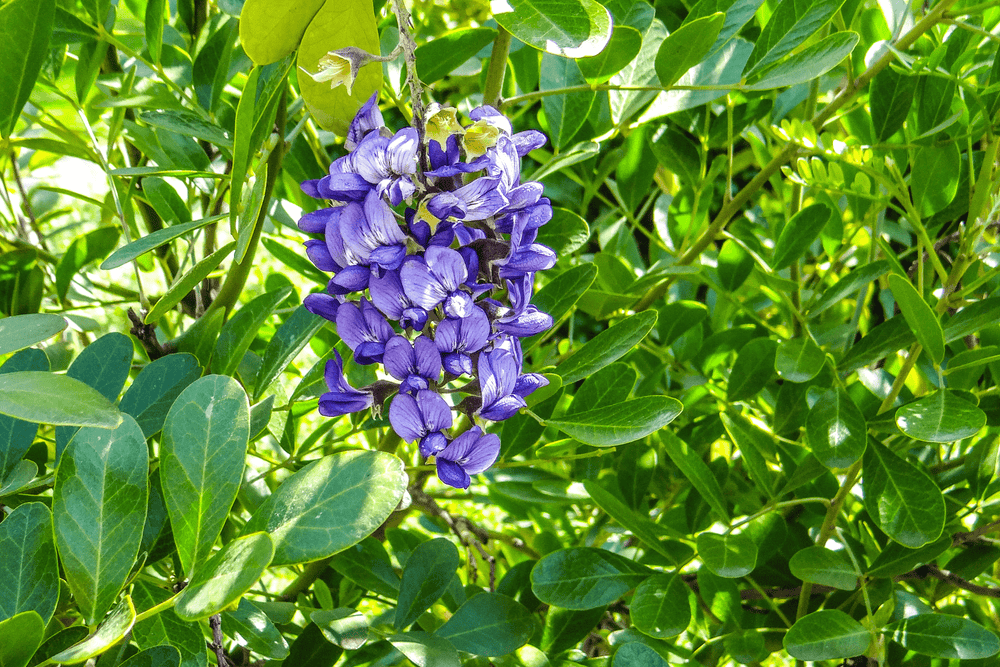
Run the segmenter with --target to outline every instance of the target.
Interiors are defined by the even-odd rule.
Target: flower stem
[[[510,33],[501,26],[498,26],[498,33],[493,46],[490,58],[483,96],[483,104],[499,108],[506,70],[507,63],[512,37]]]

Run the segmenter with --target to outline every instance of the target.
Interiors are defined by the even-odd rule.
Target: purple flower
[[[464,374],[473,375],[473,365],[469,355],[482,349],[487,344],[491,330],[490,322],[485,312],[477,306],[473,306],[467,317],[445,319],[437,325],[434,342],[438,351],[443,354],[444,369],[456,376]]]
[[[521,365],[512,350],[507,347],[495,347],[492,351],[480,353],[478,361],[478,373],[481,389],[482,405],[477,414],[483,418],[493,421],[502,421],[514,415],[518,410],[527,405],[523,397],[515,393],[515,387],[521,371]]]
[[[400,277],[405,293],[413,303],[429,311],[444,301],[444,313],[449,317],[465,317],[472,311],[473,297],[460,288],[468,279],[468,267],[462,255],[454,250],[438,246],[432,246],[426,251],[423,259],[416,259],[404,263],[400,271]]]
[[[380,277],[372,277],[369,283],[369,288],[373,304],[390,319],[398,321],[403,328],[412,328],[419,331],[423,329],[428,317],[427,311],[419,306],[415,306],[405,294],[398,271],[384,271]]]
[[[395,219],[392,211],[373,190],[366,197],[363,208],[356,205],[348,205],[341,217],[339,227],[343,240],[344,247],[356,256],[361,264],[374,264],[384,269],[393,270],[399,268],[406,254],[406,236]]]
[[[455,488],[466,489],[470,483],[470,476],[485,471],[495,462],[500,450],[500,438],[495,434],[484,434],[480,427],[476,426],[460,435],[436,455],[437,472],[441,481]]]
[[[354,151],[362,139],[370,132],[384,127],[384,121],[377,103],[378,94],[376,91],[359,110],[349,126],[345,141],[345,148],[349,151]]]
[[[324,293],[313,293],[306,296],[303,302],[303,306],[310,312],[332,322],[336,321],[337,312],[341,303],[337,298]]]
[[[414,195],[415,189],[411,176],[416,174],[418,141],[416,130],[409,126],[399,131],[391,138],[386,137],[377,132],[371,132],[358,144],[355,151],[349,155],[353,171],[373,186],[380,197],[386,196],[394,207]]]
[[[441,374],[441,355],[434,343],[427,336],[420,336],[411,344],[403,335],[396,335],[386,343],[383,361],[385,368],[392,376],[401,381],[399,392],[413,394],[419,391],[428,389],[430,382],[436,382]]]
[[[353,351],[357,362],[361,364],[369,364],[382,361],[386,343],[395,333],[383,316],[367,299],[362,298],[359,302],[349,302],[341,305],[337,311],[336,318],[337,331],[341,338]]]
[[[508,201],[499,187],[500,182],[497,178],[480,177],[452,192],[443,192],[435,195],[427,201],[427,211],[439,220],[446,220],[452,218],[459,220],[472,221],[484,220],[493,215],[507,205]]]
[[[343,362],[338,352],[334,351],[334,359],[328,360],[325,369],[325,381],[330,391],[322,394],[319,400],[319,413],[328,417],[336,417],[373,407],[373,395],[368,392],[357,390],[350,385],[344,375],[343,368]]]
[[[389,418],[393,429],[406,442],[420,441],[420,453],[426,457],[444,449],[448,441],[442,431],[452,425],[452,415],[450,407],[440,395],[430,390],[419,390],[414,397],[405,393],[396,394],[390,405]]]

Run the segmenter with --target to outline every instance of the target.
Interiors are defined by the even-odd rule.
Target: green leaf
[[[165,224],[169,226],[191,222],[191,216],[187,206],[175,189],[163,179],[158,177],[147,177],[142,180],[142,190],[144,195]],[[117,228],[105,228],[115,230]]]
[[[950,143],[940,146],[925,146],[919,149],[913,159],[910,181],[913,203],[918,213],[924,217],[928,217],[946,208],[954,199],[957,193],[961,168],[961,156],[957,144]]]
[[[229,79],[230,63],[233,53],[233,48],[237,33],[237,21],[226,16],[224,21],[216,23],[214,31],[210,33],[195,57],[192,68],[192,83],[198,101],[202,108],[210,112],[215,112],[219,104],[223,88]],[[225,140],[231,150],[232,143],[227,136]]]
[[[0,667],[25,667],[43,640],[46,622],[33,610],[29,610],[0,622],[0,637],[8,638],[17,637],[16,641],[6,640],[0,644]]]
[[[904,317],[893,317],[871,329],[866,336],[856,343],[837,365],[838,371],[844,373],[852,371],[875,362],[917,341]]]
[[[843,590],[855,590],[858,585],[858,574],[849,558],[844,551],[832,551],[820,546],[810,546],[796,552],[789,561],[789,567],[792,574],[803,581],[816,584],[824,585]]]
[[[551,54],[568,58],[578,58],[597,55],[604,49],[611,35],[612,30],[610,13],[595,0],[491,0],[491,12],[495,20],[515,37],[529,45]]]
[[[539,646],[546,655],[556,655],[575,646],[595,628],[604,616],[606,609],[602,607],[586,610],[570,610],[551,606],[545,616],[545,622]]]
[[[119,406],[121,411],[134,417],[147,438],[159,432],[174,401],[186,387],[199,378],[201,369],[196,358],[189,354],[175,353],[157,359],[145,366],[122,397]]]
[[[122,266],[135,259],[190,232],[225,218],[225,215],[219,215],[186,223],[177,224],[151,233],[120,248],[111,254],[99,267],[103,270],[108,270]]]
[[[416,59],[421,81],[426,84],[431,84],[447,76],[493,41],[497,34],[496,29],[485,27],[467,28],[447,32],[419,46],[416,50]]]
[[[815,377],[821,371],[826,360],[826,355],[811,337],[803,337],[784,342],[778,347],[775,359],[775,369],[780,377],[785,380],[798,383],[807,382]]]
[[[403,496],[407,482],[401,461],[391,454],[371,451],[350,451],[327,456],[311,463],[284,481],[274,493],[269,496],[246,524],[245,533],[261,530],[271,534],[275,543],[274,565],[287,565],[317,560],[337,553],[360,541],[377,529],[396,507]]]
[[[898,71],[890,65],[877,74],[871,81],[869,95],[872,124],[874,129],[876,142],[883,142],[901,129],[913,103],[918,77]]]
[[[330,563],[332,568],[361,587],[388,598],[396,599],[401,583],[400,577],[393,568],[389,556],[381,542],[372,537],[368,537],[360,542],[334,555]]]
[[[102,624],[97,628],[96,632],[83,641],[61,652],[50,658],[51,662],[58,664],[74,664],[83,662],[105,651],[123,639],[131,629],[135,621],[136,613],[131,599],[127,594],[118,606],[104,619]]]
[[[649,549],[655,551],[673,563],[675,557],[661,543],[656,531],[663,529],[646,518],[636,513],[615,496],[593,480],[586,480],[582,483],[588,494],[600,508],[627,530],[631,532]]]
[[[160,455],[161,485],[181,565],[190,579],[210,552],[226,521],[242,480],[249,435],[249,408],[247,396],[241,386],[233,379],[225,376],[209,375],[196,381],[183,390],[169,410],[163,426]]]
[[[403,572],[399,592],[394,625],[399,630],[412,624],[425,611],[445,593],[460,563],[458,551],[454,544],[442,537],[421,543],[407,560]]]
[[[778,345],[775,341],[764,337],[752,339],[741,348],[732,367],[727,388],[727,401],[731,403],[753,399],[765,386],[771,379],[774,373],[776,356]]]
[[[860,39],[858,33],[850,31],[833,33],[761,73],[759,80],[747,86],[751,90],[765,90],[796,85],[817,79],[837,66],[854,50]]]
[[[152,307],[144,318],[144,324],[155,324],[164,314],[170,310],[215,270],[235,248],[237,242],[233,241],[220,248],[196,264],[186,273],[175,281]]]
[[[726,94],[726,87],[739,85],[746,61],[751,52],[753,45],[738,37],[733,39],[693,67],[681,77],[677,84],[681,86],[706,87],[702,90],[693,90],[673,89],[660,93],[646,111],[640,115],[639,121],[644,122],[656,118],[704,105]]]
[[[612,667],[668,667],[669,663],[654,649],[636,641],[632,641],[623,645],[615,651]]]
[[[476,595],[464,603],[445,624],[435,632],[436,636],[447,639],[457,650],[484,656],[502,656],[512,652],[529,641],[535,629],[534,617],[523,605],[504,595],[490,592]]]
[[[578,214],[565,208],[553,207],[553,214],[552,219],[538,230],[537,242],[552,248],[560,256],[568,256],[586,244],[590,236],[590,230],[586,221]],[[585,264],[575,268],[583,268],[590,265]]]
[[[312,667],[333,667],[343,653],[342,649],[332,646],[314,623],[309,623],[290,646],[290,653],[286,660],[288,665],[308,665]]]
[[[460,667],[461,663],[456,649],[448,640],[420,631],[413,631],[390,636],[386,639],[408,659],[419,667]]]
[[[15,494],[28,485],[34,480],[38,473],[38,467],[33,461],[27,460],[21,460],[16,463],[10,473],[5,478],[0,478],[0,498]]]
[[[78,643],[89,635],[89,629],[83,625],[75,625],[57,632],[44,640],[27,664],[31,667],[42,664],[52,656]],[[0,664],[8,665],[1,657]]]
[[[51,619],[58,601],[60,588],[58,564],[52,529],[52,516],[48,507],[38,502],[30,502],[17,507],[0,524],[0,552],[5,556],[0,562],[0,620],[8,619],[29,610],[37,612],[45,624]]]
[[[231,636],[238,635],[249,649],[262,656],[275,660],[281,660],[289,655],[289,646],[284,637],[260,608],[247,599],[242,597],[236,610],[224,612],[222,616],[222,626],[225,632]]]
[[[597,275],[597,267],[592,264],[584,264],[569,269],[557,276],[538,291],[532,300],[538,309],[549,314],[557,322],[568,313],[593,283]]]
[[[356,650],[365,644],[369,637],[369,624],[365,615],[352,608],[340,608],[328,610],[319,610],[311,613],[310,618],[317,626],[325,638],[330,642],[347,650]]]
[[[615,25],[609,41],[605,48],[597,55],[577,60],[577,64],[587,83],[594,84],[603,83],[619,72],[626,66],[639,54],[642,44],[642,34],[634,28],[621,25]]]
[[[548,135],[553,147],[558,151],[567,146],[586,121],[597,96],[596,92],[589,90],[547,96],[542,99],[542,105],[549,128]],[[586,81],[577,63],[572,59],[546,53],[541,57],[540,84],[543,89],[553,89],[585,85]]]
[[[811,318],[816,316],[842,301],[848,296],[858,291],[891,270],[891,264],[886,260],[879,260],[863,266],[854,268],[836,283],[825,290],[816,302],[809,308],[808,313]]]
[[[298,306],[287,318],[275,333],[265,350],[260,368],[257,373],[255,381],[254,400],[258,400],[266,389],[288,365],[322,327],[326,324],[326,320],[311,313],[302,306]]]
[[[993,297],[976,302],[964,307],[944,324],[944,333],[946,342],[951,342],[975,333],[985,327],[995,323],[1000,316],[1000,297]]]
[[[943,531],[946,515],[944,498],[932,478],[922,469],[898,457],[883,445],[873,441],[868,446],[864,456],[863,471],[863,486],[865,506],[879,528],[892,539],[907,547],[915,549],[937,540]]]
[[[48,339],[64,330],[68,323],[61,315],[42,313],[33,313],[0,319],[0,355],[8,354],[31,346]]]
[[[657,52],[655,63],[655,69],[661,85],[666,88],[673,86],[683,74],[703,60],[715,44],[726,18],[725,13],[717,12],[684,23],[661,43]]]
[[[708,308],[704,304],[694,301],[676,301],[663,307],[659,312],[657,322],[657,328],[661,345],[668,346],[673,344],[680,336],[693,327],[699,324],[708,317]]]
[[[190,111],[175,109],[142,112],[138,118],[150,126],[178,133],[183,136],[192,137],[208,142],[228,151],[232,150],[232,140],[220,126],[209,122]]]
[[[28,452],[38,432],[38,424],[17,419],[0,413],[0,485],[5,488],[0,492],[0,496],[5,495],[7,484],[19,465],[23,456]],[[50,368],[48,359],[43,351],[36,349],[27,349],[13,355],[0,367],[0,375],[23,371],[46,371]]]
[[[153,63],[160,63],[161,50],[163,38],[164,26],[164,14],[166,7],[166,0],[149,0],[146,6],[144,17],[144,22],[146,42]]]
[[[701,181],[701,160],[698,147],[687,134],[671,124],[667,123],[660,126],[652,136],[650,140],[652,150],[658,162],[681,178],[684,183],[695,185]]]
[[[801,210],[792,217],[782,229],[776,242],[771,264],[774,271],[778,271],[789,266],[802,256],[827,224],[834,213],[826,204],[813,204]]]
[[[773,472],[768,468],[766,459],[772,457],[774,452],[774,444],[770,436],[762,431],[745,417],[738,414],[724,413],[720,415],[724,426],[732,441],[738,448],[748,473],[758,488],[770,497],[774,495],[775,477]]]
[[[139,652],[121,663],[121,667],[180,667],[180,654],[177,648],[167,645],[163,645],[146,649]]]
[[[653,572],[644,566],[607,550],[588,547],[576,547],[556,550],[537,562],[531,572],[532,591],[539,599],[548,604],[569,609],[590,609],[606,605],[616,600],[643,581]]]
[[[88,625],[97,624],[111,607],[127,580],[137,555],[144,527],[148,493],[148,455],[143,434],[133,418],[126,415],[117,429],[83,428],[75,435],[63,453],[56,473],[52,504],[55,537],[70,589]]]
[[[644,311],[627,318],[603,331],[589,341],[572,356],[561,364],[557,370],[565,385],[574,382],[590,375],[620,358],[646,337],[656,322],[656,311]]]
[[[822,464],[829,468],[844,468],[850,466],[864,454],[867,442],[867,424],[861,412],[843,388],[829,389],[821,395],[808,413],[805,424],[807,441],[813,453]]]
[[[889,284],[895,299],[905,319],[921,345],[927,352],[936,365],[940,364],[944,357],[945,349],[945,343],[943,331],[937,316],[920,294],[906,278],[893,273],[888,276]]]
[[[686,630],[691,621],[690,599],[693,595],[690,589],[680,576],[662,573],[653,575],[641,583],[637,588],[630,605],[631,619],[635,628],[650,636],[661,639],[673,637]]]
[[[737,290],[747,279],[751,273],[755,264],[753,256],[735,239],[726,239],[719,251],[717,259],[717,269],[720,283],[726,290],[731,292]]]
[[[723,643],[726,652],[730,654],[735,661],[744,664],[752,664],[757,663],[767,657],[770,652],[766,648],[763,631],[752,629],[738,630],[726,636]]]
[[[85,266],[97,260],[105,257],[116,247],[120,233],[120,229],[116,227],[102,227],[74,239],[61,258],[56,269],[56,293],[60,300],[65,299],[73,277]]]
[[[238,226],[237,242],[234,257],[234,262],[242,262],[250,246],[256,226],[256,222],[263,206],[268,179],[268,163],[264,162],[253,177],[253,183],[245,203],[238,206]]]
[[[757,547],[751,538],[742,534],[733,534],[721,535],[713,533],[701,533],[695,538],[699,556],[710,570],[718,576],[726,578],[738,578],[749,574],[756,567],[757,555]]]
[[[1000,651],[1000,641],[994,633],[969,619],[938,613],[916,615],[902,619],[883,628],[883,632],[905,648],[920,654],[949,659],[975,660],[988,658]]]
[[[811,36],[825,25],[839,10],[845,0],[820,0],[816,2],[808,2],[804,0],[783,0],[777,6],[757,40],[755,47],[747,63],[746,77],[778,61],[804,43]]]
[[[791,656],[800,660],[808,660],[812,661],[848,658],[864,654],[872,640],[871,633],[858,622],[843,612],[835,609],[815,611],[799,619],[786,634],[782,643]]]
[[[660,432],[659,437],[664,449],[671,460],[688,480],[701,497],[723,521],[728,523],[730,519],[725,498],[717,479],[708,466],[697,453],[693,452],[686,443],[669,430]]]
[[[715,42],[709,50],[709,55],[716,53],[736,35],[754,16],[765,0],[700,0],[690,9],[681,26],[722,11],[725,15],[725,20]]]
[[[681,413],[683,406],[678,400],[665,396],[644,396],[608,406],[563,416],[559,419],[549,419],[541,421],[545,425],[554,427],[584,443],[599,447],[608,447],[632,442],[657,431],[668,424]]]
[[[637,372],[628,365],[621,363],[613,363],[587,378],[581,385],[574,395],[573,400],[566,412],[568,414],[583,412],[602,406],[615,404],[628,400],[638,378]]]
[[[198,625],[181,620],[171,607],[135,624],[132,630],[132,636],[140,649],[150,649],[163,644],[169,644],[180,652],[180,667],[207,667],[208,661],[205,640]],[[138,579],[133,586],[132,597],[137,608],[144,611],[171,598],[173,593]]]
[[[212,555],[207,561],[196,570],[194,575],[178,597],[175,607],[176,615],[183,620],[194,621],[220,612],[236,602],[254,585],[271,562],[274,552],[274,545],[267,533],[252,533],[237,538]]]
[[[0,137],[10,138],[23,108],[28,99],[47,53],[51,34],[56,6],[55,0],[14,0],[0,7],[0,80],[0,89],[6,91],[0,102]]]
[[[939,390],[918,400],[900,407],[896,412],[895,421],[899,429],[914,439],[927,442],[951,443],[971,436],[977,433],[986,423],[986,414],[979,408],[958,396],[950,390]]]
[[[938,540],[918,549],[906,548],[895,542],[889,542],[873,561],[867,571],[868,577],[892,577],[906,573],[934,560],[950,549],[952,545],[952,537],[947,534]]]
[[[213,371],[221,375],[233,375],[264,322],[272,315],[277,306],[291,294],[292,287],[285,287],[267,293],[256,298],[236,312],[223,326],[215,345],[215,349],[212,360]]]
[[[283,2],[275,2],[271,0],[245,0],[240,15],[240,41],[246,53],[256,65],[266,65],[278,61],[294,52],[298,46],[307,27],[324,4],[324,0],[298,0]]]

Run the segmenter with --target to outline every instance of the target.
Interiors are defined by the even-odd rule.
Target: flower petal
[[[466,489],[469,487],[471,481],[470,477],[461,466],[451,461],[438,457],[436,460],[437,472],[439,479],[446,484],[455,488]]]
[[[404,441],[409,442],[417,441],[425,435],[426,431],[416,400],[408,394],[400,393],[393,398],[389,410],[389,419],[393,429]]]

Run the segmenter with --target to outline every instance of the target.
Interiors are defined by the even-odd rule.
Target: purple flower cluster
[[[303,216],[298,227],[322,238],[305,242],[309,259],[320,269],[333,274],[325,292],[310,294],[303,303],[310,311],[331,321],[359,364],[381,364],[388,378],[357,390],[347,382],[339,354],[326,367],[327,392],[320,397],[319,412],[326,416],[338,416],[370,408],[379,413],[387,399],[390,425],[403,440],[418,443],[422,456],[435,456],[439,479],[456,488],[468,488],[471,476],[488,469],[499,455],[500,439],[476,426],[452,438],[453,411],[465,412],[473,422],[506,420],[526,405],[525,397],[548,381],[537,373],[524,373],[520,339],[549,329],[553,319],[530,303],[535,273],[555,265],[555,251],[536,242],[537,230],[551,218],[552,210],[539,182],[520,183],[521,157],[546,143],[545,135],[533,130],[514,134],[509,121],[491,106],[472,110],[470,126],[459,125],[455,109],[432,105],[425,120],[425,143],[411,126],[394,133],[385,126],[374,94],[351,122],[346,141],[349,154],[332,162],[328,176],[301,184],[307,194],[334,204]],[[454,406],[445,396],[466,395]]]

